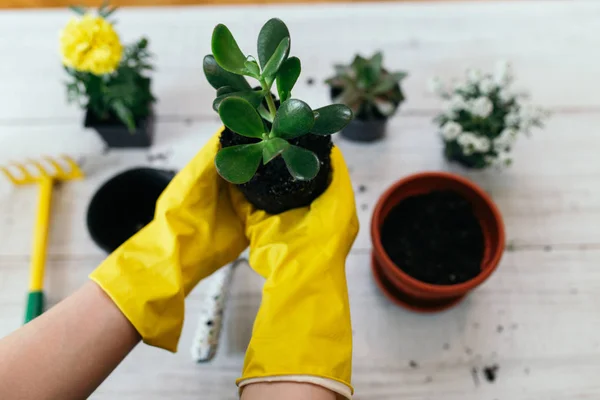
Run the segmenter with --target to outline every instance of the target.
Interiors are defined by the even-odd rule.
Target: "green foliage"
[[[328,135],[341,130],[353,117],[352,111],[344,105],[332,105],[313,110],[303,101],[292,98],[292,91],[301,71],[301,63],[297,57],[290,57],[290,37],[288,28],[281,20],[273,18],[262,27],[257,41],[258,62],[251,56],[244,55],[228,28],[221,24],[215,27],[212,38],[212,54],[204,58],[204,71],[208,81],[217,91],[213,105],[225,126],[236,134],[261,140],[254,144],[227,147],[220,150],[214,160],[218,173],[225,179],[235,184],[245,183],[252,179],[261,163],[265,165],[277,157],[282,157],[291,176],[299,180],[310,180],[315,178],[320,168],[319,158],[311,151],[291,144],[288,140],[309,134]],[[255,78],[260,85],[260,89],[253,89],[243,76]],[[279,106],[270,92],[275,81],[280,101]]]
[[[399,106],[405,99],[399,83],[408,75],[404,72],[389,73],[382,65],[383,56],[380,51],[368,59],[357,54],[350,65],[335,65],[336,75],[325,81],[331,86],[335,100],[348,106],[359,119],[377,119],[386,118],[394,114]]]
[[[151,55],[148,49],[148,40],[143,38],[137,42],[126,47],[120,65],[113,74],[100,76],[85,72],[80,72],[72,68],[64,67],[72,81],[66,83],[68,101],[78,103],[83,109],[88,109],[100,119],[105,120],[115,117],[125,124],[132,133],[136,131],[136,121],[146,117],[151,113],[151,104],[156,100],[151,92],[151,79],[145,74],[152,69],[151,60]],[[114,9],[109,9],[106,13],[114,11]]]

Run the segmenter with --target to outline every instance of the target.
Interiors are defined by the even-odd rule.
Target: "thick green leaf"
[[[286,140],[279,138],[275,137],[264,141],[263,154],[263,164],[267,165],[266,164],[286,150],[290,145]]]
[[[257,138],[261,138],[265,132],[264,126],[261,118],[253,106],[247,101],[238,97],[228,97],[222,101],[218,109],[219,115],[222,121],[228,128],[237,133],[244,136]]]
[[[217,96],[221,96],[228,93],[233,93],[238,91],[230,86],[224,86],[219,88],[218,88],[216,92]]]
[[[260,116],[265,120],[272,123],[273,121],[273,117],[264,105],[261,104],[257,109],[257,112],[258,110]]]
[[[309,106],[303,101],[296,99],[289,99],[283,103],[277,111],[273,124],[273,131],[275,136],[289,139],[309,133],[314,124],[314,117],[313,112]]]
[[[261,77],[266,80],[269,86],[271,85],[279,69],[286,58],[289,51],[290,43],[289,37],[285,37],[280,43],[277,47],[272,56],[264,67]]]
[[[225,25],[219,24],[214,28],[211,45],[214,57],[219,65],[224,69],[235,74],[242,75],[247,72],[245,65],[246,57],[242,52],[230,31]]]
[[[327,135],[335,133],[343,129],[353,118],[353,114],[350,108],[341,104],[334,104],[314,110],[315,122],[311,130],[311,133],[322,135]]]
[[[216,61],[213,55],[208,55],[204,57],[203,64],[204,73],[208,81],[213,88],[218,89],[224,86],[229,86],[238,91],[246,90],[251,88],[249,84],[243,76],[234,74],[223,69]]]
[[[218,112],[220,105],[224,99],[232,97],[242,98],[251,104],[255,109],[259,106],[264,98],[264,93],[262,90],[258,91],[253,91],[249,90],[249,91],[234,92],[226,93],[218,96],[213,102],[213,109]]]
[[[135,133],[136,129],[135,121],[132,113],[130,109],[126,106],[122,100],[117,99],[111,102],[111,106],[118,118],[126,125],[128,129],[131,134]]]
[[[215,164],[217,171],[221,177],[234,184],[242,184],[250,181],[255,174],[260,164],[263,151],[263,142],[258,143],[234,146],[221,149],[217,154],[215,158]]]
[[[248,72],[247,74],[257,79],[260,77],[260,69],[256,61],[252,60],[246,60],[244,64]]]
[[[257,49],[260,65],[264,68],[274,53],[276,49],[283,39],[291,36],[288,29],[284,22],[277,18],[273,18],[266,22],[264,26],[262,27],[258,37]],[[289,54],[289,48],[285,56]]]
[[[378,71],[377,79],[378,77],[379,79],[379,73],[381,72],[382,68],[383,55],[382,52],[376,52],[372,57],[370,61],[371,66],[374,71]]]
[[[313,152],[297,146],[291,145],[281,154],[291,175],[296,179],[305,181],[314,179],[318,173],[320,168],[319,158]]]
[[[281,66],[277,75],[277,88],[280,100],[280,101],[285,102],[291,95],[291,91],[296,83],[301,71],[301,65],[300,60],[296,57],[291,57],[286,59]]]

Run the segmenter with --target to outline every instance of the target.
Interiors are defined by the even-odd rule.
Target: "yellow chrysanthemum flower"
[[[79,71],[92,73],[96,75],[101,75],[114,72],[120,63],[123,53],[123,48],[119,38],[112,25],[102,17],[91,14],[87,14],[82,17],[73,17],[62,31],[60,37],[60,46],[63,64]]]

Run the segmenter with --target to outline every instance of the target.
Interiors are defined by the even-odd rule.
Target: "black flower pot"
[[[346,138],[354,141],[365,142],[371,142],[382,138],[385,133],[387,123],[387,119],[377,119],[363,120],[355,118],[341,131],[341,135]]]
[[[87,227],[91,237],[96,244],[105,251],[110,253],[150,222],[154,216],[156,202],[175,174],[174,171],[161,170],[149,168],[136,168],[120,173],[103,184],[93,197],[89,205],[87,213]]]
[[[154,118],[152,114],[144,118],[136,120],[136,131],[132,133],[128,129],[122,122],[114,117],[104,120],[99,119],[95,114],[88,109],[85,116],[84,127],[95,129],[109,148],[145,148],[151,146],[154,134]]]

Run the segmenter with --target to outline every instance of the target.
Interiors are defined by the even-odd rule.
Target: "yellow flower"
[[[88,72],[98,75],[108,74],[114,72],[120,63],[123,53],[123,47],[117,34],[110,23],[101,17],[91,14],[87,14],[82,17],[73,17],[62,31],[60,37],[60,46],[63,64],[82,72]]]

